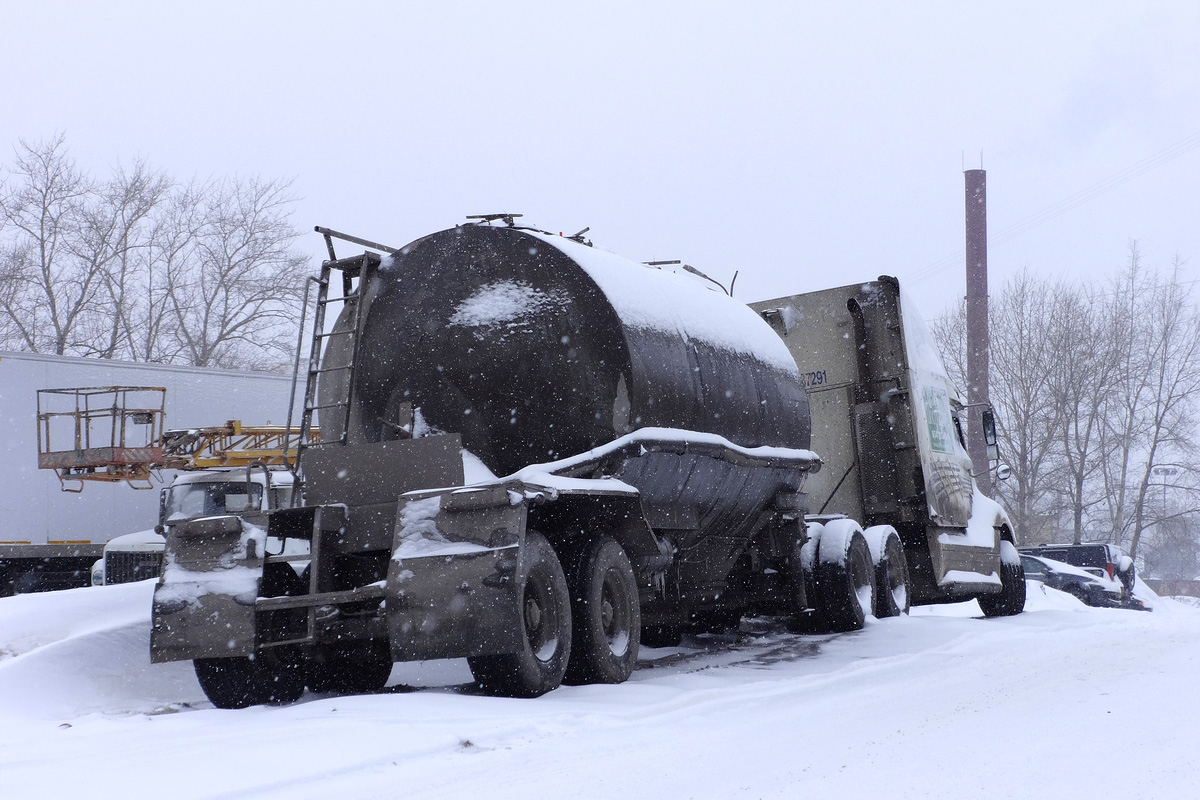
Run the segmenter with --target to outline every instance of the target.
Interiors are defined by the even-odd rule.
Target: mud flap
[[[435,494],[423,493],[401,499],[386,585],[386,610],[393,661],[404,661],[518,652],[525,643],[519,591],[513,580],[522,551],[527,519],[525,495],[501,485],[482,488],[466,488]]]
[[[232,515],[192,520],[175,526],[168,535],[164,556],[164,569],[154,592],[150,651],[153,663],[216,657],[250,655],[255,649],[255,606],[263,573],[266,532]]]

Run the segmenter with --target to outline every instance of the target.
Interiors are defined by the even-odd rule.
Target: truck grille
[[[158,577],[160,572],[162,557],[162,552],[109,552],[105,557],[105,585],[138,581]]]

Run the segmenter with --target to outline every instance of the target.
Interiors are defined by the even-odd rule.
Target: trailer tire
[[[867,614],[873,614],[876,590],[875,573],[868,545],[858,524],[851,519],[837,519],[826,524],[819,543],[816,576],[819,613],[828,630],[835,632],[848,632],[863,628]]]
[[[1026,599],[1026,582],[1019,555],[1014,545],[1009,540],[1001,540],[1000,545],[1002,591],[998,593],[978,596],[977,600],[981,609],[986,617],[1012,616],[1023,612]]]
[[[201,687],[208,698],[218,709],[237,709],[262,704],[280,705],[295,702],[303,693],[305,685],[302,651],[296,646],[284,646],[262,650],[253,656],[198,659],[194,660],[194,668]]]
[[[357,694],[375,692],[385,688],[393,666],[389,643],[385,640],[355,642],[347,645],[322,647],[311,653],[308,661],[307,684],[312,692],[329,692],[341,694]]]
[[[904,548],[897,531],[888,524],[869,528],[863,533],[870,549],[876,576],[875,614],[879,619],[908,613],[910,606],[910,581]]]
[[[610,536],[602,536],[587,542],[573,552],[566,571],[567,581],[571,594],[572,644],[567,669],[563,682],[568,684],[621,683],[628,679],[636,664],[640,640],[641,622],[638,588],[630,560],[621,545]]]
[[[566,671],[571,649],[571,630],[570,594],[560,562],[549,542],[536,531],[527,531],[515,582],[521,597],[521,615],[524,622],[523,648],[515,653],[468,657],[468,664],[478,684],[486,693],[499,696],[532,698],[544,694],[559,686]]]
[[[305,686],[305,664],[304,653],[298,646],[287,645],[278,647],[266,648],[251,656],[195,659],[194,666],[197,678],[206,696],[217,708],[234,709],[261,704],[284,704],[296,701],[303,693]],[[268,564],[264,570],[259,593],[261,597],[292,596],[305,593],[305,585],[288,564]]]

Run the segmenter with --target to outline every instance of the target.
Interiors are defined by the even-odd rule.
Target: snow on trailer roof
[[[799,369],[781,338],[749,307],[690,276],[648,266],[611,252],[548,233],[523,229],[523,233],[550,244],[575,261],[599,287],[622,321],[633,327],[660,331],[686,339],[694,337],[718,348],[745,355],[773,367],[798,375]]]

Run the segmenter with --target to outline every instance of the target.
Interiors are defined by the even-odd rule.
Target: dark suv
[[[1122,607],[1125,603],[1125,593],[1122,584],[1116,580],[1110,580],[1061,561],[1021,554],[1022,568],[1026,579],[1039,581],[1047,586],[1073,595],[1086,605],[1101,607]]]
[[[1131,558],[1114,545],[1095,543],[1084,543],[1080,544],[1047,544],[1017,548],[1021,554],[1057,561],[1072,565],[1101,578],[1119,581],[1123,588],[1122,595],[1126,602],[1132,601],[1132,592],[1136,576],[1135,567]]]

